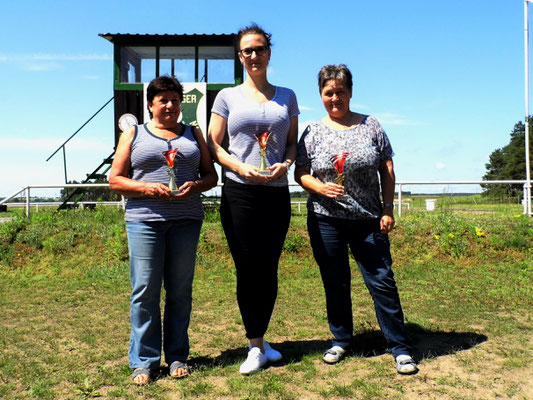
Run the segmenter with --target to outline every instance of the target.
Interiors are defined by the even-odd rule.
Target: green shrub
[[[295,253],[301,249],[308,245],[307,239],[303,237],[300,233],[296,232],[289,232],[286,237],[283,247],[284,251]]]
[[[57,254],[68,251],[72,249],[74,244],[74,237],[71,233],[60,232],[45,239],[42,243],[44,251],[50,254]]]

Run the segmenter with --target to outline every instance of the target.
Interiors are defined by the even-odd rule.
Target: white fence
[[[531,192],[526,180],[501,180],[483,181],[402,181],[396,182],[396,190],[398,194],[398,198],[394,201],[398,211],[398,216],[401,217],[403,208],[409,209],[409,203],[403,201],[404,186],[453,185],[470,185],[493,184],[523,184],[524,188],[524,199],[527,199],[524,203],[524,214],[531,216]],[[62,203],[52,202],[48,203],[40,202],[31,202],[31,190],[36,189],[78,188],[82,188],[109,187],[109,184],[62,184],[60,185],[34,185],[25,187],[8,197],[0,201],[0,206],[5,205],[25,207],[27,216],[29,216],[31,207],[56,206]],[[22,203],[8,202],[19,195],[25,191],[26,202]],[[117,202],[104,202],[103,204],[117,205],[124,208],[125,202],[124,196],[121,201]],[[89,204],[95,204],[94,200],[93,202],[78,202],[83,208]],[[301,205],[306,202],[292,202],[297,205],[299,211],[301,211]],[[290,186],[295,186],[300,187],[296,184],[290,184]]]

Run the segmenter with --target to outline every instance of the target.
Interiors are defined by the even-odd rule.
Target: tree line
[[[526,180],[525,138],[525,124],[520,121],[515,124],[513,129],[510,134],[510,141],[506,146],[497,149],[492,152],[489,157],[489,162],[485,164],[486,170],[483,180]],[[523,184],[482,185],[484,189],[483,195],[491,197],[504,198],[516,198],[521,199],[523,195]],[[533,156],[533,147],[531,137],[533,133],[533,120],[530,116],[528,119],[530,136],[529,151]]]

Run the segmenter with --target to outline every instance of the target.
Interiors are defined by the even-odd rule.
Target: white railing
[[[523,184],[524,199],[527,199],[523,210],[532,209],[527,207],[527,201],[531,202],[531,188],[527,184],[527,180],[494,180],[486,181],[480,180],[478,181],[408,181],[396,182],[398,197],[398,201],[399,205],[398,210],[398,216],[401,217],[402,215],[402,200],[403,186],[408,185],[470,185],[493,184]],[[527,211],[524,213],[527,214]]]
[[[100,184],[70,184],[48,185],[35,185],[27,186],[18,191],[11,195],[0,201],[0,206],[8,203],[8,201],[14,198],[20,194],[26,191],[26,201],[24,205],[26,209],[26,214],[29,218],[30,213],[31,201],[31,189],[46,189],[69,188],[92,188],[101,187],[108,188],[110,184],[104,183]],[[8,204],[12,205],[15,203],[10,203]]]
[[[35,185],[27,186],[0,201],[0,206],[8,204],[11,206],[25,207],[27,216],[30,216],[30,209],[31,205],[37,206],[55,205],[61,203],[53,203],[37,202],[31,203],[31,198],[30,193],[32,189],[46,189],[69,188],[83,188],[110,187],[106,182],[101,184],[70,184],[48,185]],[[526,180],[498,180],[484,181],[481,180],[477,181],[400,181],[396,182],[398,198],[395,202],[398,212],[398,216],[402,217],[402,209],[406,206],[409,210],[410,204],[403,201],[403,187],[414,185],[470,185],[493,184],[523,184],[524,188],[524,199],[529,199],[531,202],[531,194]],[[26,202],[22,203],[7,203],[11,200],[25,191]],[[110,204],[124,207],[125,203],[124,196],[120,202],[105,202],[102,204]],[[301,211],[301,205],[306,202],[296,201],[292,203],[297,205],[299,211]],[[89,204],[96,204],[93,200],[92,202],[77,202],[83,207]],[[288,184],[297,188],[300,185],[294,184]],[[527,200],[523,208],[527,211]],[[223,186],[220,183],[218,187]]]

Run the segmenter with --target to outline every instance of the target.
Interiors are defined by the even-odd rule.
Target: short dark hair
[[[250,34],[256,34],[261,35],[265,38],[268,49],[272,46],[271,40],[272,34],[268,33],[258,25],[255,23],[251,23],[250,25],[240,29],[237,34],[236,43],[238,50],[240,50],[240,42],[243,36]]]
[[[353,85],[352,75],[350,71],[347,66],[343,64],[338,65],[326,65],[322,67],[318,74],[318,80],[319,92],[322,93],[322,91],[327,82],[331,80],[341,81],[350,91],[352,91]]]
[[[180,102],[183,101],[183,87],[181,83],[175,77],[166,75],[162,75],[152,80],[149,84],[147,88],[147,102],[152,103],[155,96],[162,92],[171,91],[176,92],[180,98]],[[147,105],[148,110],[151,118],[153,117],[152,113],[149,109],[148,104]]]
[[[147,101],[152,102],[155,96],[160,93],[167,91],[172,91],[177,92],[181,101],[183,101],[183,87],[179,81],[174,77],[166,75],[162,75],[152,80],[149,84],[147,90]]]

